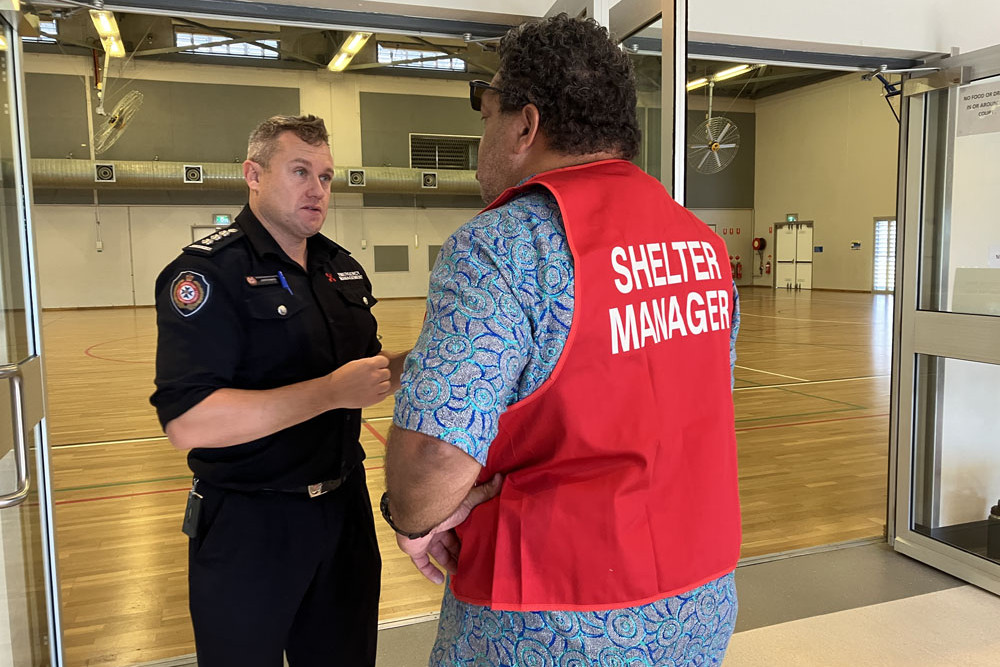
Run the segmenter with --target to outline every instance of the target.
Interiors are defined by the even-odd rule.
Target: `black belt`
[[[286,493],[300,495],[304,494],[311,498],[314,498],[335,490],[341,486],[351,473],[349,470],[348,472],[336,479],[321,482],[300,487],[295,487],[284,489],[266,488],[260,489],[260,491]]]

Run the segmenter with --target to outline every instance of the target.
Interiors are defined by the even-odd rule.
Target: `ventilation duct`
[[[64,159],[32,159],[30,163],[32,186],[39,189],[80,189],[199,190],[203,191],[216,190],[244,191],[246,187],[240,163],[201,163],[202,182],[185,182],[185,172],[193,165],[189,162],[137,161],[95,161]],[[331,189],[335,193],[368,194],[429,194],[425,183],[428,170],[388,167],[336,167]],[[480,195],[480,189],[473,170],[441,170],[436,172],[436,195]],[[97,180],[98,169],[105,165],[113,165],[114,181]],[[348,171],[364,171],[364,186],[348,185]]]

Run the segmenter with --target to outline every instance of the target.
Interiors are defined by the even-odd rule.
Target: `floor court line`
[[[186,491],[190,491],[190,485],[179,489],[172,489],[141,492],[111,496],[57,501],[52,504],[56,505],[74,504],[78,503],[127,498],[141,496]]]
[[[190,479],[190,475],[131,481],[111,482],[102,484],[83,486],[53,489],[53,493],[57,493],[84,490],[91,490],[99,488],[106,488],[120,486],[137,485],[153,483],[165,481],[176,481],[182,479]]]
[[[384,445],[386,445],[386,439],[379,433],[365,420],[363,423],[367,430],[371,433]]]
[[[788,387],[797,387],[813,385],[857,381],[889,378],[889,375],[876,375],[872,376],[865,376],[850,378],[799,382],[793,383],[766,385],[760,385],[736,388],[732,391],[742,391],[762,389],[772,389]]]
[[[817,420],[760,426],[753,426],[734,429],[737,433],[746,431],[750,431],[806,425],[863,419],[880,418],[888,417],[890,413],[879,413],[881,414],[845,417],[823,420]]]
[[[740,423],[770,420],[818,415],[833,414],[848,411],[853,411],[867,408],[854,407],[846,408],[831,410],[814,411],[802,413],[797,413],[785,415],[774,415],[762,417],[738,419],[735,420],[735,424],[739,425]]]
[[[117,440],[99,441],[83,443],[78,443],[54,445],[51,446],[52,449],[60,448],[77,448],[130,443],[140,443],[151,442],[161,440],[168,440],[164,434],[160,436],[155,436]]]
[[[771,372],[760,370],[738,365],[735,366],[735,367],[743,370],[777,376],[794,380],[801,382],[808,382],[808,380],[802,378]]]
[[[190,485],[179,489],[171,489],[141,492],[109,496],[58,501],[53,502],[54,505],[72,504],[97,501],[117,499],[182,491],[190,491]],[[378,470],[382,470],[384,466],[364,467],[366,472]],[[144,483],[142,482],[123,482],[125,483],[102,485],[100,486],[113,486]],[[147,480],[149,482],[162,481],[164,480]],[[187,475],[178,479],[188,479]],[[74,489],[64,489],[61,491],[68,491]],[[370,457],[374,459],[383,457]]]
[[[776,316],[746,313],[741,312],[739,317],[755,317],[768,319],[785,320],[804,322],[809,322],[858,325],[870,326],[869,322],[834,320],[826,320],[805,318]]]

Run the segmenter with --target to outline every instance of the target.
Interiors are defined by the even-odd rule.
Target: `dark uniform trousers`
[[[203,497],[198,536],[190,541],[189,562],[190,610],[194,628],[199,667],[281,667],[283,650],[291,667],[375,666],[375,657],[381,563],[363,467],[358,465],[339,488],[315,498],[284,492],[243,492],[222,489],[199,481],[198,491]]]

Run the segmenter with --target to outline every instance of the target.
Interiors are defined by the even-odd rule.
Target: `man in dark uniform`
[[[319,233],[327,213],[333,167],[325,124],[314,116],[276,117],[267,120],[253,132],[243,169],[250,201],[231,226],[190,245],[159,276],[156,282],[158,337],[155,391],[151,399],[171,444],[187,452],[194,479],[183,528],[190,537],[189,562],[190,606],[200,666],[280,667],[284,651],[291,666],[374,665],[381,566],[359,441],[362,408],[380,401],[397,385],[402,356],[382,353],[371,308],[375,303],[367,275],[347,251]]]

